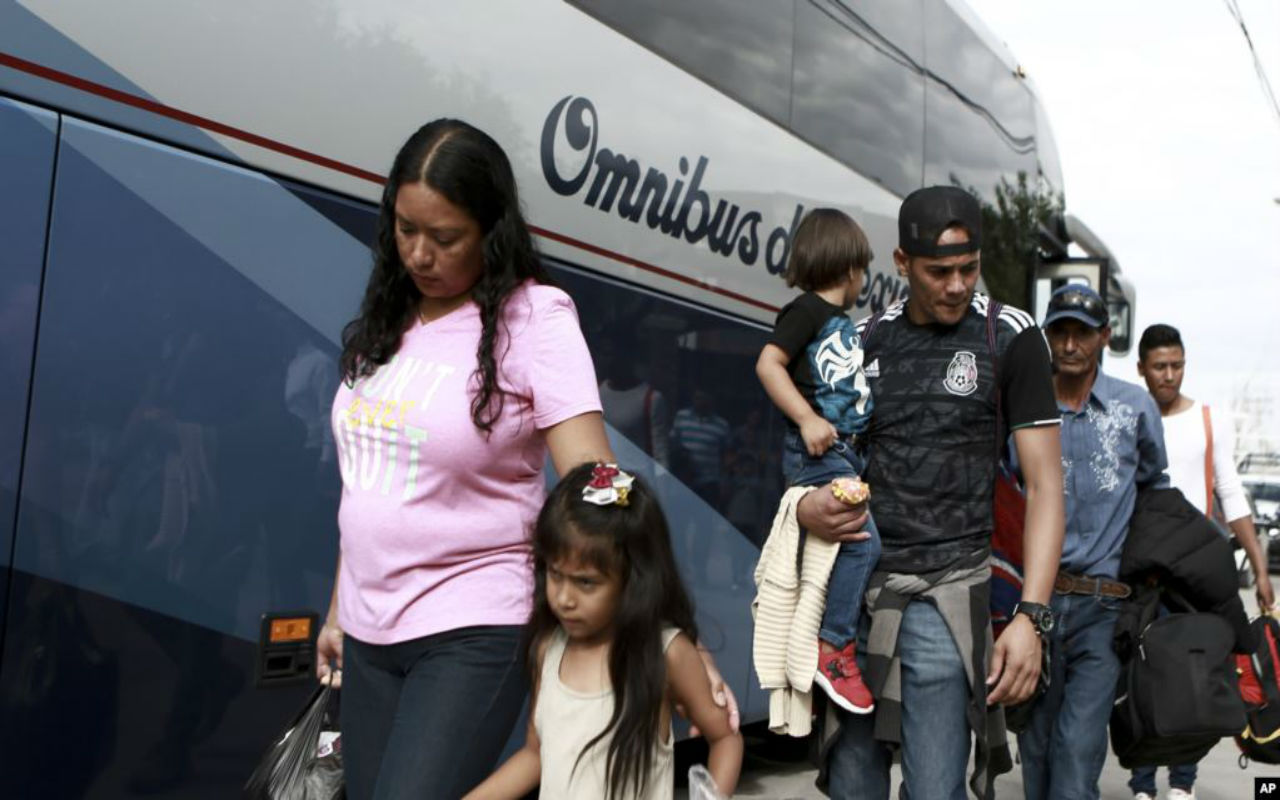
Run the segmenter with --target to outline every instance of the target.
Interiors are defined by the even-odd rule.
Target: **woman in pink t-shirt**
[[[321,676],[334,664],[343,668],[343,749],[349,797],[457,797],[490,772],[519,714],[526,689],[520,658],[520,628],[528,619],[532,580],[527,532],[544,498],[543,464],[549,451],[557,471],[609,456],[592,363],[570,298],[550,284],[522,217],[510,163],[494,139],[463,122],[439,119],[419,129],[398,152],[382,198],[373,268],[359,315],[343,332],[342,378],[331,415],[344,487],[339,513],[341,553],[332,603],[319,642]]]
[[[611,460],[593,366],[570,297],[551,285],[523,220],[509,159],[492,138],[466,123],[440,118],[418,129],[397,154],[383,194],[370,277],[359,315],[343,332],[342,379],[331,414],[343,483],[339,520],[341,551],[331,606],[318,641],[318,675],[342,668],[342,741],[349,798],[459,797],[491,772],[521,710],[527,686],[521,664],[520,627],[528,620],[533,579],[528,533],[545,497],[543,466],[548,453],[560,475],[582,462]]]

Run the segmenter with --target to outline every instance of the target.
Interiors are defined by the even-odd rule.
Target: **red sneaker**
[[[867,714],[873,712],[875,704],[873,696],[863,680],[855,659],[855,644],[851,642],[843,650],[828,652],[823,650],[823,643],[820,639],[819,648],[819,666],[814,679],[816,684],[821,686],[830,699],[843,709],[854,714]]]

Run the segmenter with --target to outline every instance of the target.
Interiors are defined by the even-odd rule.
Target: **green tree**
[[[1051,227],[1052,220],[1062,215],[1065,203],[1061,193],[1030,188],[1026,171],[1018,171],[1015,184],[1003,177],[995,188],[995,204],[985,201],[983,194],[970,187],[969,191],[981,200],[983,221],[982,273],[988,294],[1000,302],[1022,308],[1029,308],[1031,279],[1039,259],[1040,232],[1042,226]]]

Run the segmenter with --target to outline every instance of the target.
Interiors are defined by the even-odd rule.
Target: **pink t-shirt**
[[[508,396],[489,439],[473,425],[470,411],[481,326],[478,308],[472,303],[432,323],[415,322],[406,333],[396,356],[370,377],[338,389],[331,416],[344,486],[339,513],[342,561],[339,579],[339,620],[344,631],[363,642],[389,644],[466,626],[524,624],[531,609],[532,579],[529,533],[545,496],[543,468],[547,452],[544,430],[569,418],[601,409],[592,361],[581,332],[573,303],[563,291],[547,286],[526,283],[510,296],[496,354],[509,344],[498,370]]]

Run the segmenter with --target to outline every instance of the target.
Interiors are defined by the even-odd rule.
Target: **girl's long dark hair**
[[[404,184],[420,181],[472,216],[483,230],[483,272],[472,290],[472,298],[479,308],[482,325],[471,409],[473,425],[489,434],[505,404],[498,375],[504,349],[499,347],[499,330],[506,299],[523,282],[551,283],[520,210],[517,188],[509,160],[500,146],[489,135],[458,119],[436,119],[414,133],[397,154],[383,192],[373,248],[374,263],[358,317],[343,328],[340,364],[342,379],[349,384],[370,375],[392,358],[419,307],[421,295],[401,263],[395,241],[395,201]]]
[[[565,558],[583,562],[621,579],[621,592],[615,620],[615,633],[609,654],[609,671],[615,706],[608,724],[584,749],[583,753],[609,738],[606,766],[608,798],[624,797],[630,792],[642,797],[661,734],[659,727],[666,686],[666,665],[661,636],[664,626],[676,627],[697,641],[693,607],[677,570],[665,517],[655,497],[643,482],[636,479],[626,505],[596,506],[582,499],[582,490],[591,479],[594,465],[583,464],[566,474],[548,497],[535,526],[533,549],[535,568],[534,609],[526,632],[529,669],[537,670],[538,647],[559,624],[546,598],[546,566]]]

